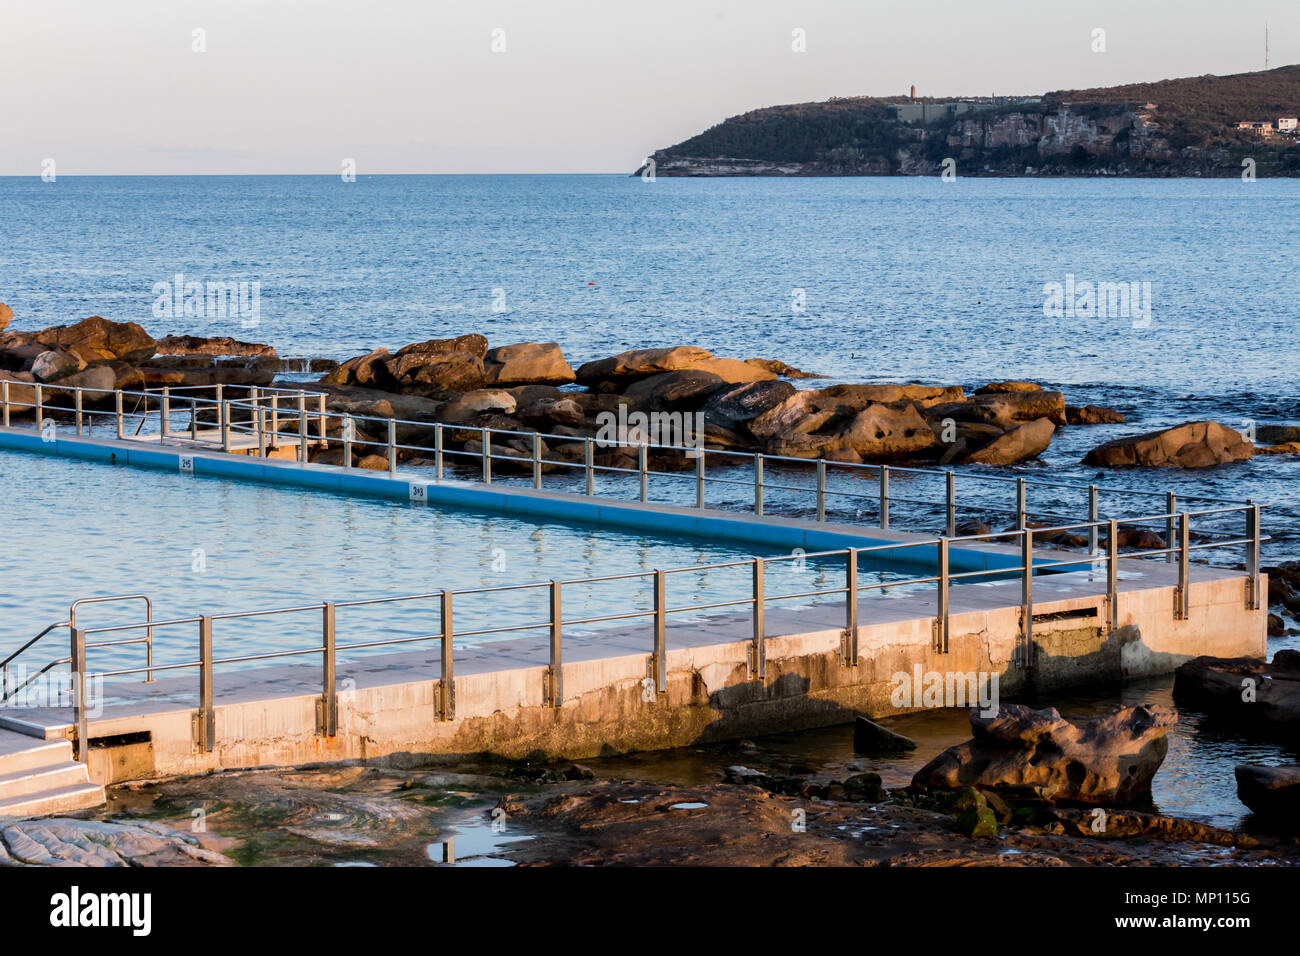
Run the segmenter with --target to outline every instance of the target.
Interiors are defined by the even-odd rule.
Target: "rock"
[[[0,331],[4,331],[9,325],[13,317],[13,312],[11,307],[4,303],[0,303]]]
[[[916,742],[905,736],[898,734],[858,714],[855,719],[853,738],[853,749],[855,753],[868,755],[872,754],[914,750],[917,746]]]
[[[915,773],[912,783],[913,790],[955,789],[966,786],[1015,791],[1029,791],[1045,799],[1093,803],[1128,803],[1149,795],[1151,780],[1166,755],[1168,744],[1165,734],[1178,718],[1174,710],[1152,705],[1117,708],[1104,717],[1075,720],[1062,718],[1053,707],[1037,711],[1023,705],[1003,705],[995,716],[983,717],[977,709],[970,712],[973,740],[946,750]]]
[[[989,465],[1007,465],[1037,457],[1048,448],[1056,426],[1046,417],[1013,428],[984,447],[966,457],[966,463]]]
[[[977,388],[975,394],[979,395],[990,394],[1000,394],[1042,391],[1042,387],[1035,383],[1023,381],[1004,381],[1006,382],[993,383]]]
[[[590,768],[580,764],[575,763],[565,770],[563,774],[565,780],[589,780],[596,779],[596,772]]]
[[[441,406],[439,410],[439,419],[449,422],[463,422],[468,421],[478,415],[489,412],[497,412],[508,415],[516,410],[517,404],[516,399],[507,391],[500,389],[481,389],[467,392],[456,399]]]
[[[11,405],[34,405],[35,399],[35,390],[29,380],[18,377],[27,373],[13,373],[0,371],[0,382],[8,382],[8,397]],[[34,414],[32,408],[25,407],[23,408],[11,407],[11,416],[25,416]]]
[[[795,387],[787,382],[771,380],[741,384],[725,388],[712,394],[702,408],[706,425],[713,425],[734,432],[766,411],[779,404],[796,393]]]
[[[1284,636],[1286,632],[1286,626],[1284,620],[1278,615],[1270,612],[1267,619],[1267,635],[1270,637]]]
[[[661,373],[640,379],[627,387],[623,394],[639,407],[658,410],[667,409],[696,410],[712,395],[728,385],[723,379],[715,373],[694,369]]]
[[[1218,658],[1203,656],[1184,663],[1176,671],[1173,692],[1176,703],[1206,712],[1213,718],[1254,733],[1293,743],[1300,743],[1300,652],[1279,650],[1271,663],[1252,658]]]
[[[888,796],[879,774],[870,772],[857,774],[846,779],[841,785],[847,799],[855,801],[876,802],[885,800]]]
[[[1126,525],[1121,525],[1118,530],[1117,545],[1121,550],[1151,550],[1162,549],[1166,546],[1163,536],[1149,528]]]
[[[1300,425],[1262,425],[1256,427],[1256,436],[1261,444],[1276,445],[1300,442]]]
[[[1267,446],[1257,446],[1255,450],[1257,454],[1270,455],[1300,455],[1300,440],[1287,443]]]
[[[134,365],[152,358],[156,351],[156,341],[135,322],[113,322],[98,316],[92,316],[70,326],[55,326],[38,333],[37,338],[42,344],[68,351],[75,350],[85,361],[117,359]]]
[[[544,399],[529,405],[520,411],[520,416],[523,420],[539,424],[550,424],[567,425],[575,428],[580,427],[585,423],[584,413],[580,405],[570,397],[558,399]]]
[[[976,519],[967,519],[957,523],[954,529],[958,537],[986,535],[992,532],[991,526],[986,522]]]
[[[192,835],[147,821],[121,822],[54,818],[17,822],[6,826],[0,835],[12,858],[21,863],[50,866],[95,866],[99,867],[233,865],[231,860],[220,854],[202,847]]]
[[[1001,433],[1014,425],[1014,410],[1008,403],[995,401],[970,401],[940,403],[927,408],[925,414],[934,424],[936,431],[942,432],[949,420],[955,423],[966,423],[996,427]]]
[[[111,391],[118,388],[118,372],[111,366],[107,364],[89,366],[83,370],[61,378],[57,383],[59,388],[78,388]]]
[[[372,352],[346,360],[322,379],[322,383],[341,386],[357,386],[392,390],[395,383],[384,364],[392,357],[388,349],[382,348]]]
[[[1241,765],[1235,768],[1238,798],[1259,816],[1283,818],[1294,827],[1300,819],[1300,765],[1277,766]]]
[[[446,339],[433,339],[409,344],[399,349],[396,354],[400,356],[415,353],[427,354],[437,352],[468,352],[481,360],[486,357],[489,344],[486,337],[476,332]]]
[[[486,369],[481,358],[469,351],[430,351],[401,354],[385,362],[385,367],[396,383],[395,387],[402,391],[427,396],[432,396],[452,392],[466,392],[482,388],[486,380]]]
[[[824,378],[825,376],[815,373],[803,371],[778,360],[758,358],[747,358],[745,363],[767,371],[783,378],[808,379],[813,378]]]
[[[1009,407],[1012,420],[1025,422],[1041,418],[1049,418],[1054,424],[1063,425],[1067,423],[1064,398],[1061,392],[1036,390],[977,394],[971,400],[977,404],[1004,405]]]
[[[957,818],[956,825],[959,832],[968,837],[975,838],[989,838],[996,837],[998,829],[997,820],[992,810],[985,806],[970,806],[961,812]]]
[[[484,358],[484,383],[499,386],[531,384],[559,385],[575,382],[575,373],[563,356],[560,346],[556,343],[534,343],[530,342],[503,346],[488,351]]]
[[[44,351],[34,360],[30,370],[34,377],[43,382],[53,381],[80,370],[86,366],[70,353],[52,350]]]
[[[1119,424],[1125,423],[1125,417],[1116,410],[1092,404],[1081,406],[1066,406],[1066,420],[1068,424],[1075,425]]]
[[[628,351],[615,356],[586,363],[580,366],[576,374],[577,381],[590,387],[610,385],[617,387],[648,376],[671,371],[696,369],[717,374],[726,384],[775,379],[774,373],[737,360],[718,358],[706,350],[692,346]]]
[[[817,391],[818,395],[839,407],[850,410],[861,410],[873,404],[893,404],[909,402],[923,408],[948,403],[960,402],[964,396],[962,388],[958,386],[901,385],[893,384],[847,384],[833,386]]]
[[[189,335],[166,336],[156,341],[157,355],[198,355],[221,356],[261,357],[279,358],[277,351],[269,345],[244,342],[228,337],[201,337]]]
[[[1203,468],[1250,459],[1254,453],[1254,447],[1235,430],[1210,420],[1186,423],[1170,428],[1115,440],[1101,445],[1089,452],[1082,462],[1087,465],[1109,467],[1162,467]]]

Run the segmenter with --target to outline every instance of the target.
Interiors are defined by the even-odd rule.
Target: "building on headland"
[[[1236,124],[1236,129],[1240,131],[1249,132],[1266,137],[1281,133],[1288,133],[1295,134],[1300,121],[1295,117],[1279,117],[1275,123],[1267,121],[1241,121]]]
[[[1280,132],[1296,132],[1299,124],[1300,126],[1300,119],[1293,117],[1282,117],[1277,120],[1276,128]]]
[[[916,123],[925,124],[952,119],[965,113],[990,110],[1009,105],[1041,103],[1041,98],[991,97],[979,98],[943,103],[930,103],[924,102],[893,105],[889,107],[892,117],[900,123]],[[912,86],[912,98],[915,99],[915,87]]]

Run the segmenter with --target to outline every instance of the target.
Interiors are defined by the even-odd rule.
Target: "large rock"
[[[859,714],[855,719],[853,738],[853,749],[855,753],[867,755],[915,750],[918,745],[914,740],[890,730]]]
[[[33,376],[43,382],[50,382],[81,370],[86,364],[70,353],[56,350],[47,350],[36,357],[30,369]]]
[[[1030,793],[1044,799],[1107,804],[1126,804],[1150,795],[1151,781],[1168,751],[1167,730],[1178,721],[1175,710],[1152,705],[1117,708],[1106,716],[1088,719],[1065,719],[1053,708],[1038,710],[1015,704],[1002,706],[996,715],[984,718],[977,709],[970,712],[973,739],[943,752],[915,773],[911,787],[920,790],[949,790],[972,787]]]
[[[637,381],[627,387],[623,395],[641,407],[651,409],[679,409],[694,410],[704,403],[711,395],[728,386],[717,374],[696,369],[689,369],[657,374]]]
[[[483,360],[488,352],[488,339],[479,333],[470,333],[452,338],[427,340],[407,345],[398,350],[397,355],[404,355],[412,353],[451,352],[468,352]]]
[[[506,386],[530,384],[562,385],[575,382],[575,373],[563,356],[560,346],[554,342],[543,343],[527,342],[493,348],[484,357],[485,383],[494,386]]]
[[[156,341],[135,322],[113,322],[98,316],[92,316],[70,326],[56,326],[44,330],[36,336],[42,344],[66,351],[74,351],[88,363],[92,361],[117,359],[133,365],[150,359],[156,353]]]
[[[1203,468],[1250,459],[1254,453],[1254,446],[1233,429],[1212,421],[1188,422],[1171,428],[1118,439],[1099,446],[1088,453],[1083,460],[1083,464],[1107,467],[1162,467]]]
[[[83,370],[59,379],[56,386],[64,389],[77,388],[110,391],[118,388],[119,372],[111,365],[106,363],[87,367]]]
[[[994,440],[982,448],[967,456],[966,463],[990,465],[1007,465],[1037,457],[1048,448],[1056,426],[1048,419],[1044,418],[1017,426]]]
[[[372,352],[346,360],[321,380],[323,384],[342,386],[354,386],[392,390],[394,382],[385,364],[391,357],[390,351],[385,347]]]
[[[1300,425],[1261,425],[1256,428],[1256,436],[1261,443],[1270,444],[1285,444],[1300,441]]]
[[[760,382],[739,384],[713,393],[702,408],[706,425],[713,425],[734,432],[763,413],[796,393],[796,388],[788,382],[769,380]]]
[[[976,395],[1017,393],[1043,391],[1042,386],[1031,382],[1013,380],[987,384],[974,390]]]
[[[483,386],[485,379],[485,367],[482,359],[471,351],[430,351],[399,354],[384,363],[398,390],[424,395],[471,391]]]
[[[577,381],[590,387],[621,387],[639,379],[666,372],[690,369],[697,369],[718,375],[724,382],[732,384],[775,379],[777,375],[768,370],[742,361],[715,357],[707,350],[693,346],[679,346],[670,348],[635,350],[582,364],[576,374]]]
[[[155,822],[141,820],[125,822],[54,818],[13,822],[0,831],[3,846],[14,861],[31,865],[54,866],[92,866],[96,867],[234,865],[227,857],[201,846],[199,840],[192,835]]]
[[[1216,720],[1236,725],[1246,730],[1296,744],[1300,742],[1300,651],[1279,650],[1270,664],[1254,658],[1218,658],[1203,656],[1184,663],[1176,672],[1173,693],[1178,704],[1203,711]]]
[[[468,392],[441,406],[439,410],[439,419],[449,422],[466,422],[482,414],[495,412],[508,415],[517,409],[517,399],[507,391],[500,389],[483,389]]]
[[[783,378],[806,379],[827,377],[816,373],[808,372],[789,365],[779,360],[752,357],[744,360],[748,364],[763,369]]]
[[[823,399],[832,401],[840,407],[859,411],[873,404],[891,404],[910,402],[922,408],[964,400],[963,389],[959,386],[943,386],[880,384],[843,384],[817,390]]]
[[[157,355],[191,355],[257,357],[279,357],[277,352],[271,345],[243,342],[230,337],[203,337],[188,335],[166,336],[158,340],[156,344]]]
[[[13,317],[13,310],[7,305],[0,302],[0,331],[4,331],[9,325]]]
[[[1123,414],[1113,409],[1093,404],[1089,404],[1082,406],[1066,405],[1066,418],[1069,425],[1123,424],[1126,420]]]
[[[1009,407],[1012,420],[1024,422],[1046,417],[1059,426],[1067,424],[1066,409],[1064,395],[1059,391],[1027,390],[984,393],[978,393],[970,400],[978,404],[1001,405]]]
[[[1279,766],[1241,765],[1235,768],[1238,798],[1259,816],[1281,818],[1295,828],[1300,828],[1300,765]]]

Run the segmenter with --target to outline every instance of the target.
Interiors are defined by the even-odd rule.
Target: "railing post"
[[[305,403],[305,396],[300,391],[298,413],[299,423],[299,462],[305,464],[309,462],[309,456],[308,424]]]
[[[318,436],[323,446],[327,437],[328,424],[327,405],[326,397],[325,393],[320,393],[318,401]]]
[[[39,383],[34,384],[35,425],[37,432],[41,431],[43,424],[43,386]],[[119,426],[119,437],[121,437],[121,430]]]
[[[1027,522],[1027,491],[1025,478],[1021,477],[1016,479],[1016,503],[1017,529],[1025,529]]]
[[[435,469],[436,481],[442,482],[444,475],[444,436],[442,423],[435,423]]]
[[[1165,532],[1166,552],[1166,563],[1174,563],[1178,556],[1170,549],[1174,548],[1174,542],[1177,531],[1177,517],[1176,519],[1177,500],[1174,492],[1166,492],[1166,528]]]
[[[72,628],[71,662],[72,678],[74,682],[73,695],[76,755],[79,762],[88,763],[89,742],[88,721],[88,712],[86,696],[86,651],[85,630],[80,628]]]
[[[562,668],[562,619],[561,582],[552,579],[550,587],[550,662],[547,678],[547,705],[557,709],[562,705],[563,697]]]
[[[935,630],[935,651],[939,653],[949,652],[950,584],[950,564],[949,557],[950,543],[947,537],[939,538],[937,556],[938,576],[937,585],[937,600]]]
[[[343,444],[342,450],[343,466],[346,469],[351,467],[352,459],[353,434],[354,428],[352,416],[348,413],[344,413],[341,422],[341,432]]]
[[[764,461],[762,453],[754,455],[754,511],[757,516],[762,516],[764,512]]]
[[[1098,552],[1098,545],[1099,529],[1096,523],[1099,519],[1099,503],[1098,490],[1096,484],[1090,484],[1088,488],[1088,519],[1091,524],[1088,531],[1089,541],[1089,553],[1095,557]]]
[[[1108,628],[1110,632],[1118,629],[1118,622],[1117,591],[1119,551],[1118,546],[1118,522],[1112,519],[1108,521],[1106,558],[1107,568],[1107,580]]]
[[[890,502],[889,471],[888,467],[882,465],[879,469],[879,501],[880,529],[885,530],[889,529],[890,519]]]
[[[946,516],[945,525],[947,537],[956,537],[956,509],[955,472],[947,471],[945,479]]]
[[[1022,667],[1031,667],[1033,656],[1033,529],[1022,528],[1022,564],[1021,595],[1021,637],[1023,647],[1019,662]]]
[[[666,656],[666,615],[667,611],[666,592],[666,572],[657,568],[654,572],[654,646],[651,665],[651,680],[653,681],[656,695],[666,694],[667,671]]]
[[[336,623],[335,604],[327,601],[323,606],[322,634],[323,638],[322,705],[321,726],[323,736],[336,737],[337,729],[336,656]]]
[[[594,496],[594,440],[586,437],[584,447],[585,490],[586,496]]]
[[[1177,597],[1175,610],[1177,619],[1185,620],[1189,619],[1189,561],[1190,519],[1188,514],[1184,512],[1179,515],[1177,532],[1178,536],[1178,550],[1176,556],[1178,564],[1178,585],[1176,591]]]
[[[816,521],[825,522],[826,476],[826,460],[820,457],[816,464]]]
[[[485,484],[490,484],[492,480],[491,459],[491,438],[490,433],[486,427],[481,429],[482,473],[482,482]]]
[[[856,548],[847,548],[846,554],[845,632],[842,647],[842,663],[846,666],[856,666],[858,658],[858,553]]]
[[[231,411],[229,401],[222,401],[219,406],[220,420],[220,434],[222,449],[224,453],[230,453],[230,441]]]
[[[750,651],[750,671],[752,680],[765,680],[765,601],[764,580],[765,560],[756,557],[753,561],[752,599],[753,635]]]
[[[258,456],[262,458],[267,458],[267,444],[265,426],[265,409],[260,406],[254,406],[253,411],[255,417],[258,448]]]
[[[454,720],[455,714],[453,623],[453,592],[444,590],[441,594],[441,668],[439,690],[439,718],[444,721]]]
[[[0,420],[5,428],[10,427],[9,380],[0,381],[0,410],[2,410],[2,417]]]
[[[1247,521],[1246,568],[1247,577],[1246,610],[1258,610],[1261,605],[1259,589],[1260,561],[1260,506],[1248,499]]]
[[[271,415],[270,430],[272,434],[272,443],[277,445],[276,436],[278,435],[280,422],[279,423],[278,392],[271,393]]]
[[[542,488],[541,438],[539,433],[534,432],[532,442],[532,458],[533,486],[536,490]]]
[[[121,390],[115,390],[115,409],[116,431],[116,436],[119,440],[124,438],[124,421],[123,398]],[[39,406],[39,386],[37,392],[37,400]]]
[[[170,432],[170,391],[169,386],[164,386],[162,394],[160,418],[160,445],[162,440],[169,436]]]
[[[215,716],[213,694],[213,669],[212,620],[210,616],[200,616],[199,627],[199,655],[200,667],[199,710],[195,717],[196,738],[200,751],[211,753],[214,749],[215,727]]]
[[[648,446],[643,442],[638,447],[639,492],[639,499],[642,503],[648,501]]]
[[[701,443],[697,450],[696,469],[696,509],[704,509],[706,497],[706,477],[705,446]]]
[[[388,420],[388,446],[387,450],[388,458],[388,469],[390,476],[395,474],[397,469],[398,455],[396,432],[396,421],[393,417]]]
[[[74,388],[74,414],[76,435],[79,437],[83,434],[83,393],[81,387]]]

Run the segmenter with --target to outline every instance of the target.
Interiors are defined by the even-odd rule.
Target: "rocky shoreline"
[[[586,438],[599,440],[596,466],[636,468],[636,445],[642,442],[861,464],[1006,466],[1034,460],[1046,451],[1060,428],[1124,423],[1121,413],[1093,404],[1069,405],[1063,393],[1023,381],[991,382],[968,394],[961,385],[837,384],[819,388],[794,385],[817,376],[771,358],[728,359],[692,345],[632,350],[572,367],[556,342],[526,342],[492,347],[482,334],[472,333],[408,344],[394,351],[384,348],[337,363],[326,360],[307,363],[322,378],[294,386],[321,393],[330,412],[328,437],[341,438],[344,415],[402,419],[397,442],[432,449],[435,423],[454,426],[443,434],[448,448],[477,453],[483,427],[521,433],[493,449],[495,454],[529,468],[534,447],[528,433],[544,434],[540,447],[548,468],[582,464]],[[92,317],[71,325],[29,332],[6,330],[12,314],[0,305],[0,374],[14,403],[33,403],[35,384],[53,397],[73,389],[188,389],[187,394],[224,387],[260,388],[274,383],[283,365],[275,349],[265,344],[181,335],[155,340],[137,324]],[[1151,467],[1202,468],[1248,460],[1258,449],[1235,429],[1204,420],[1106,442],[1089,451],[1083,463],[1108,468]],[[361,422],[354,436],[354,467],[387,467],[383,455],[368,454],[387,442],[386,429]],[[1260,427],[1258,438],[1276,442],[1261,453],[1300,455],[1300,426]],[[654,449],[650,467],[667,470],[691,467],[684,452]],[[342,464],[338,445],[314,452],[326,463]],[[429,456],[409,447],[398,456],[411,464],[428,463]]]

